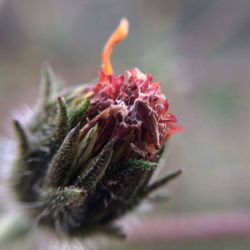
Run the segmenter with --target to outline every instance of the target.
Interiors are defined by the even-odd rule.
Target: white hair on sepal
[[[48,243],[46,247],[47,250],[95,250],[101,248],[98,246],[103,245],[100,240],[95,237],[94,241],[91,237],[82,239],[80,238],[81,237],[72,239],[59,237],[51,237],[50,231],[40,230],[38,229],[36,232],[35,239],[34,237],[34,242],[39,243],[35,245],[40,247],[38,248],[36,247],[37,250],[43,250],[44,248],[44,242]]]
[[[12,119],[15,119],[21,122],[23,126],[24,125],[25,125],[30,122],[30,121],[36,113],[38,108],[39,108],[38,105],[34,105],[34,106],[33,110],[30,106],[26,105],[24,105],[18,110],[14,110],[11,115]]]
[[[6,137],[0,137],[0,163],[1,161],[0,170],[0,175],[1,181],[5,181],[3,182],[1,182],[0,188],[2,189],[3,184],[5,184],[5,182],[8,178],[10,174],[11,166],[13,165],[14,159],[16,155],[15,154],[17,150],[17,146],[14,140],[10,138]]]
[[[15,132],[13,126],[13,119],[18,120],[21,124],[25,126],[32,118],[35,113],[36,107],[33,109],[26,105],[25,105],[19,110],[15,110],[11,112],[11,115],[9,119],[7,119],[9,124],[4,124],[4,126],[7,136],[0,138],[0,158],[1,162],[0,171],[0,179],[4,178],[4,179],[8,178],[14,164],[14,161],[18,155],[18,151],[17,153],[18,147]]]
[[[1,164],[0,165],[0,204],[4,205],[5,206],[0,208],[4,209],[4,210],[9,208],[13,203],[13,195],[10,189],[11,184],[10,183],[10,177],[12,169],[16,155],[17,147],[14,140],[13,140],[9,138],[2,138],[4,137],[0,138],[0,160]]]
[[[27,105],[23,105],[19,110],[15,110],[11,112],[11,116],[7,119],[7,123],[3,124],[6,136],[1,136],[0,139],[0,198],[0,204],[4,204],[4,207],[0,206],[0,209],[7,210],[11,209],[15,209],[18,205],[11,189],[11,176],[15,163],[16,158],[18,155],[18,146],[15,133],[13,126],[12,120],[16,119],[16,120],[20,121],[22,125],[26,125],[32,118],[35,113],[36,107],[33,109]]]
[[[134,213],[129,213],[124,216],[116,222],[117,225],[121,227],[122,231],[125,233],[126,237],[129,237],[129,233],[132,229],[133,228],[137,227],[142,224],[142,219],[140,217],[144,213],[141,213],[138,209],[133,212]]]

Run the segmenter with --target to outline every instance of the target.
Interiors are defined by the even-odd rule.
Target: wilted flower
[[[43,226],[52,228],[56,233],[81,237],[98,232],[121,236],[121,232],[114,225],[114,220],[123,215],[140,203],[150,193],[181,173],[178,171],[154,183],[149,184],[150,179],[157,165],[165,144],[171,135],[181,128],[176,122],[175,116],[169,112],[169,103],[161,91],[159,82],[154,82],[151,74],[144,74],[135,68],[117,76],[113,72],[110,61],[110,57],[113,46],[125,37],[128,31],[128,22],[124,19],[108,41],[103,53],[103,65],[99,74],[99,78],[94,84],[61,91],[60,98],[54,99],[57,94],[53,91],[57,81],[50,68],[46,68],[43,73],[44,93],[43,98],[38,110],[30,121],[23,126],[18,121],[14,122],[20,144],[20,151],[12,175],[13,188],[19,201],[30,204],[29,213],[29,220]]]

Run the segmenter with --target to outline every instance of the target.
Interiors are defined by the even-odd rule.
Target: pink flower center
[[[134,68],[119,76],[112,74],[106,74],[101,70],[98,83],[91,88],[94,93],[91,103],[88,117],[93,120],[88,126],[92,126],[96,123],[105,121],[105,126],[110,130],[105,132],[112,136],[116,136],[119,140],[127,136],[131,131],[135,131],[136,137],[134,140],[134,144],[139,148],[151,154],[155,154],[173,133],[180,130],[180,126],[176,124],[177,121],[175,116],[169,112],[169,102],[161,92],[160,86],[160,82],[153,82],[153,77],[149,74],[143,74],[138,69]]]

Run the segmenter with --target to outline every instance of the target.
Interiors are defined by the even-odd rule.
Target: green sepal
[[[66,136],[68,132],[69,128],[68,110],[64,100],[60,97],[58,97],[57,100],[57,110],[55,118],[55,126],[52,131],[50,135],[46,139],[44,144],[51,145],[57,150],[60,145]],[[53,117],[50,118],[53,119]]]
[[[52,68],[49,64],[47,64],[42,68],[41,73],[41,85],[42,91],[40,104],[43,111],[47,111],[47,110],[50,106],[50,105],[53,100],[57,95],[59,90],[59,82]]]
[[[74,126],[81,118],[88,108],[90,103],[90,99],[88,95],[84,95],[82,96],[78,96],[72,99],[72,100],[69,104],[69,119],[71,126]]]
[[[111,140],[111,141],[107,143],[98,155],[87,163],[87,167],[84,168],[82,172],[77,179],[76,184],[76,186],[81,187],[89,191],[94,191],[97,184],[103,177],[109,165],[111,158],[113,154],[113,150],[114,140]]]
[[[111,237],[118,240],[125,240],[126,238],[126,234],[123,230],[122,227],[121,227],[117,225],[111,224],[112,225],[108,225],[100,227],[99,232],[109,237]]]
[[[77,155],[72,165],[71,169],[68,174],[67,179],[67,183],[70,183],[70,180],[75,177],[87,161],[89,158],[91,154],[97,139],[98,135],[97,130],[98,132],[98,125],[95,125],[94,127],[90,129],[82,141],[81,141],[79,147],[78,145],[78,150]],[[88,169],[88,167],[83,168],[86,169],[84,168]]]
[[[158,163],[142,160],[143,159],[140,159],[136,160],[131,160],[126,163],[133,166],[133,167],[137,167],[145,169],[152,169],[156,168],[157,164]]]
[[[82,205],[87,196],[87,195],[86,191],[80,188],[70,187],[64,187],[66,188],[49,189],[43,192],[42,194],[41,201],[43,205],[42,206],[42,211],[38,216],[37,220],[39,221],[47,217],[55,219],[60,217],[63,213],[67,213],[71,209]]]
[[[15,129],[19,144],[19,149],[22,156],[25,156],[28,152],[30,148],[29,141],[27,134],[25,130],[18,120],[14,120],[13,122],[14,128]]]
[[[139,160],[131,160],[126,163],[127,165],[128,163],[129,168],[137,169],[141,170],[141,176],[142,177],[138,178],[136,185],[134,187],[133,192],[131,195],[130,201],[132,204],[134,199],[135,201],[137,196],[138,195],[143,187],[147,184],[151,177],[153,172],[157,166],[157,163],[143,160],[141,159],[137,159]]]
[[[48,169],[47,174],[45,178],[45,187],[60,187],[65,185],[66,184],[66,180],[67,174],[70,169],[71,165],[75,158],[77,153],[77,149],[80,129],[80,124],[77,125],[77,126],[72,129],[64,140],[58,151],[57,151],[55,155],[52,159]]]
[[[132,131],[126,136],[126,138],[123,143],[116,148],[114,152],[114,154],[111,160],[111,164],[112,166],[116,166],[126,151],[128,147],[130,142],[132,139],[133,134]]]
[[[147,170],[152,170],[156,168],[157,167],[157,163],[143,160],[141,159],[137,159],[135,160],[129,160],[125,162],[119,164],[114,167],[114,170],[130,168],[139,168]]]
[[[178,170],[162,178],[157,181],[156,181],[148,186],[149,187],[146,187],[143,193],[144,196],[146,196],[151,193],[155,191],[161,187],[167,184],[171,181],[178,177],[182,172],[182,170]]]
[[[42,91],[41,100],[41,104],[42,110],[46,111],[49,105],[51,99],[52,91],[52,86],[53,82],[51,78],[51,72],[49,67],[44,67],[42,68],[41,77],[41,83]]]
[[[166,145],[163,145],[160,149],[158,153],[157,163],[158,162],[159,162],[164,153],[166,149]]]
[[[80,206],[86,197],[86,193],[83,189],[79,188],[71,187],[66,187],[62,189],[60,188],[54,189],[50,189],[46,191],[42,194],[42,201],[44,204],[44,206],[48,207],[51,209],[60,209],[65,207],[74,206]]]

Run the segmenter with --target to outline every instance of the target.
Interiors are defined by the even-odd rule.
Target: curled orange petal
[[[128,33],[129,27],[129,23],[127,19],[123,18],[123,20],[122,18],[119,25],[116,29],[111,35],[105,45],[102,54],[102,70],[107,74],[112,74],[113,72],[112,64],[111,63],[110,59],[112,52],[114,46],[124,39],[125,39]]]

